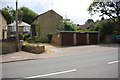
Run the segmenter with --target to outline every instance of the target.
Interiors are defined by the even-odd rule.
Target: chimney
[[[104,20],[104,17],[102,17],[101,20]]]

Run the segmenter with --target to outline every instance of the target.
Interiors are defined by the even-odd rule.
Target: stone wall
[[[4,39],[3,38],[3,30],[7,30],[7,24],[6,20],[0,12],[0,40]],[[7,31],[5,31],[4,38],[5,39],[7,39]]]
[[[47,34],[52,33],[53,33],[57,32],[57,29],[61,27],[59,26],[62,20],[63,20],[62,16],[61,16],[54,11],[52,10],[48,11],[47,12],[40,15],[33,21],[33,24],[37,25],[36,26],[36,31],[38,31],[38,26],[40,23],[40,35],[39,35],[41,39],[47,40],[48,38],[47,39]]]
[[[22,46],[22,50],[28,52],[39,54],[43,52],[45,52],[45,47],[44,46],[36,45],[32,45],[28,44],[30,45],[24,45]]]
[[[14,39],[9,39],[1,41],[0,45],[1,43],[2,45],[2,54],[4,54],[16,52],[16,40]],[[19,46],[19,52],[21,49],[22,43],[20,43]]]
[[[115,34],[111,34],[109,35],[105,35],[105,37],[104,42],[109,43],[114,43],[115,41]]]

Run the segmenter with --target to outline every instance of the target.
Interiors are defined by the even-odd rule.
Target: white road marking
[[[72,72],[76,71],[78,69],[74,69],[70,70],[58,72],[51,73],[42,75],[33,76],[29,77],[24,77],[28,79],[29,78],[38,78],[42,77],[55,75],[60,74]]]
[[[113,62],[108,62],[108,64],[112,64],[120,62],[118,61],[111,61]]]

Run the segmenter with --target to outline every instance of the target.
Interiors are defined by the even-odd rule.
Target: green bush
[[[17,34],[22,37],[23,37],[23,34],[21,33]]]
[[[47,35],[49,44],[51,40],[52,39],[52,35],[54,34],[50,33]]]
[[[107,22],[105,22],[101,24],[101,26],[100,30],[101,34],[113,34],[115,30],[115,27],[113,23],[109,21]]]
[[[48,41],[47,40],[39,39],[41,40],[36,40],[35,43],[48,43]]]
[[[76,31],[77,29],[77,25],[73,24],[73,22],[67,19],[65,19],[61,22],[60,27],[62,27],[58,30],[65,31]]]
[[[40,22],[37,27],[37,35],[40,36],[40,30],[41,32],[40,28],[41,30],[40,24]]]
[[[23,34],[21,33],[18,34],[20,40],[24,39],[23,38]]]
[[[95,26],[90,27],[89,31],[99,31],[100,33],[100,38],[101,42],[103,39],[104,41],[105,35],[112,34],[115,32],[115,28],[114,23],[110,21],[105,21],[107,22],[97,22]]]
[[[32,43],[48,43],[48,41],[42,39],[40,40],[33,40],[27,41],[25,42]]]
[[[97,23],[94,27],[94,31],[99,31],[103,23],[102,21],[101,23]]]
[[[25,34],[23,38],[24,40],[24,41],[28,39],[30,36],[30,34]]]
[[[92,31],[99,31],[101,27],[101,23],[98,23],[94,26],[92,26],[87,30]]]
[[[100,39],[103,40],[105,36],[106,35],[113,34],[115,31],[115,27],[113,23],[109,21],[105,22],[104,22],[100,24],[101,26],[100,30],[99,28],[100,34]]]
[[[79,29],[81,30],[76,30],[79,31],[88,31],[88,29]]]

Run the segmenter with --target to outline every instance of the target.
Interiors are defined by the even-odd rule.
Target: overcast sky
[[[92,16],[92,17],[88,14],[87,10],[88,6],[92,3],[92,0],[19,0],[19,7],[23,7],[24,6],[29,8],[35,12],[39,14],[41,14],[48,11],[49,10],[53,9],[55,11],[62,16],[64,17],[62,18],[67,18],[74,22],[74,23],[79,24],[84,24],[87,19],[93,19],[95,22],[98,18],[99,19],[101,18],[97,15]],[[17,0],[0,0],[1,1],[0,4],[0,8],[2,8],[8,5],[9,6],[13,7],[15,10],[15,1]]]

